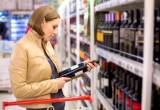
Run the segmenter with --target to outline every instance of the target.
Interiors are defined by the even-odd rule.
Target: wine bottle
[[[104,79],[104,73],[105,75],[107,62],[104,58],[103,63],[103,70],[101,74],[102,78],[101,76],[101,90],[104,94],[105,92],[105,88],[104,90],[105,86],[104,81],[105,77]]]
[[[116,68],[113,72],[113,76],[112,85],[112,93],[113,101],[113,105],[115,105],[117,101],[116,98],[116,89],[115,85],[118,81],[118,77],[119,67],[117,65]]]
[[[141,110],[141,95],[142,85],[142,81],[140,77],[139,79],[135,81],[135,91],[133,95],[132,96],[132,110]]]
[[[132,25],[131,23],[130,30],[129,45],[129,53],[135,56],[137,55],[137,41],[138,37],[137,39],[138,35],[137,37],[138,26],[140,22],[140,11],[137,9],[135,9],[134,12],[134,21]],[[129,56],[130,59],[136,60],[136,58],[132,56]]]
[[[99,16],[99,22],[97,26],[97,32],[96,36],[97,44],[98,47],[101,47],[102,41],[101,43],[102,40],[102,36],[101,38],[102,34],[101,30],[102,32],[101,27],[103,25],[104,21],[103,15],[104,17],[103,13],[100,13]]]
[[[101,74],[102,76],[103,66],[103,59],[101,57],[100,62],[100,68],[98,74],[97,86],[100,90],[101,88],[101,76],[102,78]]]
[[[141,19],[140,23],[138,27],[138,41],[137,46],[138,44],[137,49],[137,56],[141,58],[137,58],[137,61],[142,63],[143,62],[142,57],[143,59],[143,48],[144,34],[144,10],[141,10]]]
[[[59,73],[59,77],[68,77],[72,78],[76,76],[82,75],[83,73],[87,71],[87,64],[83,62],[81,63],[71,67],[68,69],[64,70]],[[92,64],[97,63],[99,63],[99,60],[93,60],[95,61],[91,62]]]
[[[111,22],[108,28],[107,35],[108,33],[108,40],[107,38],[109,50],[110,51],[112,52],[113,50],[112,51],[113,45],[113,30],[114,28],[113,27],[115,23],[115,13],[111,13]]]
[[[125,53],[129,53],[129,48],[131,44],[130,44],[129,40],[132,35],[133,37],[133,33],[130,31],[130,26],[132,25],[133,21],[133,10],[129,10],[131,11],[128,11],[128,22],[125,27],[125,31],[124,44],[124,51]],[[129,55],[125,54],[125,57],[129,58]]]
[[[131,87],[130,82],[130,80],[132,76],[131,72],[130,74],[127,74],[126,79],[126,87],[123,89],[121,90],[125,93],[124,94],[123,100],[124,110],[127,110],[126,107],[130,107],[130,99],[128,98],[126,98],[126,96],[129,90],[130,90],[130,85]]]
[[[121,51],[120,55],[122,56],[126,55],[125,54],[121,52],[124,52],[124,45],[125,41],[124,43],[125,39],[125,27],[128,23],[128,18],[127,20],[128,14],[127,12],[123,12],[121,15],[121,19],[122,23],[120,27],[120,51]]]
[[[134,90],[135,84],[135,79],[136,81],[135,76],[133,76],[132,78],[131,76],[130,83],[130,89],[126,94],[126,110],[131,110],[132,106],[132,98],[131,100],[133,93],[134,95],[134,92],[135,88]]]
[[[125,103],[125,94],[124,89],[126,86],[126,81],[127,71],[124,71],[122,74],[122,83],[119,87],[119,95],[118,93],[119,97],[118,101],[119,103],[119,107],[118,105],[119,110],[124,110],[125,108],[124,101]]]
[[[111,65],[110,61],[108,64],[107,62],[107,68],[104,74],[104,89],[105,93],[104,93],[108,98],[112,98],[112,88],[111,84],[112,78],[110,71],[110,63]]]
[[[105,21],[103,29],[104,42],[104,49],[108,49],[106,47],[108,46],[107,39],[107,33],[106,28],[108,24],[108,14],[105,14]]]
[[[119,87],[122,83],[122,76],[123,70],[124,69],[120,68],[118,75],[119,80],[118,81],[115,85],[116,89],[116,105],[115,105],[119,110],[118,105],[118,100],[120,96],[119,91]]]
[[[120,16],[120,12],[118,12],[120,11],[116,12],[116,21],[113,27],[113,48],[116,49],[112,52],[118,53],[119,52],[115,50],[119,50],[120,34],[120,23],[121,25]]]
[[[158,63],[160,63],[160,8],[158,8],[156,9],[155,18],[155,29],[154,42],[154,61]]]
[[[159,95],[158,97],[158,92],[156,87],[153,83],[152,88],[152,95],[151,106],[151,110],[160,110],[158,109],[159,103],[158,104],[159,97],[158,99]]]

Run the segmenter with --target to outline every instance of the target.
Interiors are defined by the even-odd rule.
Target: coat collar
[[[37,32],[32,29],[30,29],[27,34],[29,34],[29,36],[40,48],[43,42],[43,46],[45,43],[46,45],[48,41],[46,41],[40,36],[39,36]]]

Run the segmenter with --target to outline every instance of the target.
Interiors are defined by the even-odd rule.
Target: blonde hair
[[[42,6],[35,10],[32,14],[29,20],[28,25],[28,26],[34,30],[41,36],[45,35],[44,34],[44,33],[41,28],[41,23],[43,22],[44,18],[46,22],[51,21],[57,18],[60,18],[60,16],[57,11],[56,9],[50,7],[45,5],[46,6]]]

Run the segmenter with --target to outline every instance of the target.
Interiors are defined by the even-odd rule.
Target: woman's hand
[[[87,70],[89,71],[93,68],[98,66],[98,64],[96,63],[92,64],[91,62],[95,61],[93,60],[85,60],[87,61],[83,61],[87,64]]]
[[[67,77],[60,77],[62,78],[57,78],[56,80],[58,84],[58,89],[62,89],[64,86],[64,85],[66,82],[71,80],[71,78]]]

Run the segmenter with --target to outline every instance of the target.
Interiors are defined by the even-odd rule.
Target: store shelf
[[[71,15],[70,13],[70,18],[76,17],[76,13],[72,13]]]
[[[76,34],[70,34],[70,37],[76,39]]]
[[[72,53],[71,55],[71,59],[75,62],[77,62],[76,58]]]
[[[91,72],[85,72],[85,73],[91,80]]]
[[[88,108],[92,108],[92,106],[89,102],[88,100],[84,100]],[[83,91],[82,92],[82,88],[80,92],[82,97],[83,96],[85,95]]]
[[[82,42],[86,44],[90,45],[90,41],[89,43],[88,40],[84,39],[81,35],[80,37],[80,42]]]
[[[107,110],[119,110],[116,108],[115,107],[113,104],[112,106],[112,100],[109,99],[105,96],[103,94],[99,89],[96,89],[96,93],[97,97],[102,104],[105,108]]]
[[[110,0],[112,1],[108,1],[103,3],[96,6],[95,6],[94,10],[97,11],[107,11],[115,9],[118,10],[118,8],[122,8],[120,9],[124,8],[127,8],[127,10],[130,8],[141,5],[142,6],[144,5],[142,4],[144,0]],[[130,7],[131,6],[133,7]]]
[[[80,9],[79,15],[84,15],[85,11],[83,8],[81,11]]]
[[[11,11],[11,14],[16,15],[17,15],[21,14],[19,15],[23,14],[27,15],[28,13],[30,15],[34,12],[32,11]]]
[[[123,57],[118,54],[113,53],[97,47],[96,50],[97,54],[114,63],[117,65],[118,65],[127,70],[141,77],[143,76],[143,64],[140,63],[127,58]]]

